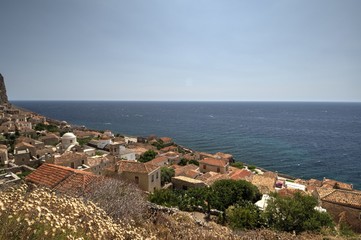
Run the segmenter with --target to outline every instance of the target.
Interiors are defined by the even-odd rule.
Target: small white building
[[[268,204],[268,200],[269,201],[271,197],[267,194],[263,194],[262,197],[263,198],[255,203],[255,204],[259,209],[263,211],[267,208]]]
[[[303,191],[306,191],[306,186],[301,184],[299,184],[292,182],[286,180],[285,183],[286,188],[289,189],[295,189]]]
[[[124,139],[126,144],[133,143],[137,143],[138,141],[137,137],[125,136],[124,135]]]
[[[112,143],[112,142],[111,138],[104,136],[100,138],[97,142],[97,148],[102,149],[103,149],[108,145]]]
[[[70,147],[80,144],[77,142],[77,138],[73,133],[69,132],[67,133],[65,133],[61,138],[61,146],[63,150],[68,150],[66,149],[72,148]]]
[[[119,157],[124,160],[131,160],[135,161],[136,160],[136,156],[135,152],[129,149],[125,149],[123,150],[119,153]]]

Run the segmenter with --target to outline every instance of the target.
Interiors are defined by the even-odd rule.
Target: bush
[[[161,167],[161,184],[163,187],[165,183],[167,183],[171,182],[172,177],[176,176],[175,175],[175,170],[172,168],[165,167]]]
[[[221,211],[225,211],[229,206],[237,204],[244,204],[244,202],[249,201],[253,203],[259,200],[261,195],[257,187],[246,181],[242,180],[230,180],[220,180],[215,182],[211,187],[211,194],[213,198],[211,205],[212,207],[217,209]]]
[[[199,162],[196,160],[191,160],[190,159],[189,164],[193,164],[197,166],[199,166]]]
[[[149,196],[149,201],[156,204],[165,206],[170,207],[175,207],[179,205],[181,201],[180,202],[181,197],[178,193],[169,189],[159,189],[161,190],[156,190],[151,194]]]
[[[182,158],[178,164],[178,165],[183,166],[187,165],[188,161],[187,159],[183,158]]]
[[[226,211],[227,221],[231,228],[236,229],[255,229],[261,227],[263,222],[262,216],[258,207],[253,204],[249,202],[248,203],[241,206],[240,205],[230,206]]]
[[[139,162],[143,162],[143,163],[153,160],[157,154],[156,152],[152,150],[149,150],[147,151],[143,154],[140,156],[139,161]]]
[[[285,197],[283,198],[276,195],[269,201],[265,212],[265,216],[267,220],[269,226],[277,230],[291,232],[295,231],[297,233],[305,231],[312,231],[319,232],[322,227],[333,227],[333,222],[330,216],[326,213],[321,213],[315,210],[314,208],[318,203],[314,197],[302,195],[301,193],[297,193],[292,197]]]
[[[231,163],[231,166],[234,167],[241,169],[245,168],[244,167],[243,163],[239,162],[234,162],[236,163]]]

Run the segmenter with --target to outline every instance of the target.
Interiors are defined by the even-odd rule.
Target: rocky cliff
[[[3,76],[0,73],[0,105],[8,103],[8,98],[7,96],[5,84]]]

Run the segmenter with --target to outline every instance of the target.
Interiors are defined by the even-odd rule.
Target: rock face
[[[7,104],[8,102],[8,98],[7,96],[5,84],[3,76],[0,73],[0,105]]]

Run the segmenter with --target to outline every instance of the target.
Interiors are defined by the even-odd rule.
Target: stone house
[[[147,192],[154,192],[154,190],[161,188],[161,174],[160,167],[149,163],[142,163],[133,161],[129,161],[123,160],[125,161],[120,161],[116,164],[115,169],[115,173],[120,175],[120,177],[139,186],[140,189]]]
[[[105,169],[114,165],[114,159],[113,157],[101,156],[95,156],[93,157],[88,157],[86,163],[87,167],[88,166],[90,167],[87,169],[84,170],[90,172],[91,172],[97,175],[103,175]]]
[[[333,218],[335,222],[339,224],[343,223],[347,223],[355,232],[361,233],[361,191],[352,190],[332,189],[327,189],[317,188],[313,195],[318,198],[321,203],[321,206],[327,210]]]
[[[150,161],[148,162],[150,163],[157,166],[161,166],[160,167],[169,165],[170,162],[168,158],[164,156],[159,156]]]
[[[80,169],[84,168],[84,163],[86,166],[87,160],[87,156],[85,153],[71,152],[65,152],[65,153],[59,156],[54,156],[49,160],[46,162],[51,163],[57,165],[68,167],[75,169]]]
[[[54,145],[54,146],[58,144],[60,140],[60,137],[52,133],[50,133],[44,136],[42,136],[38,139],[41,141],[46,145]]]
[[[227,160],[211,158],[204,158],[204,159],[199,161],[199,167],[201,172],[203,173],[210,172],[210,171],[224,174],[228,173],[229,163]]]
[[[251,182],[253,185],[257,186],[257,187],[262,194],[268,194],[272,192],[275,192],[275,187],[277,179],[277,174],[270,172],[266,172],[263,174],[259,174],[253,175]]]
[[[191,188],[200,188],[207,187],[207,184],[200,180],[195,179],[184,176],[175,176],[177,177],[172,177],[171,181],[174,189],[187,190]]]
[[[36,148],[37,149],[43,149],[44,147],[44,143],[41,141],[36,140],[28,137],[24,137],[23,136],[19,137],[16,141],[16,143],[20,143],[22,142],[30,144]]]

